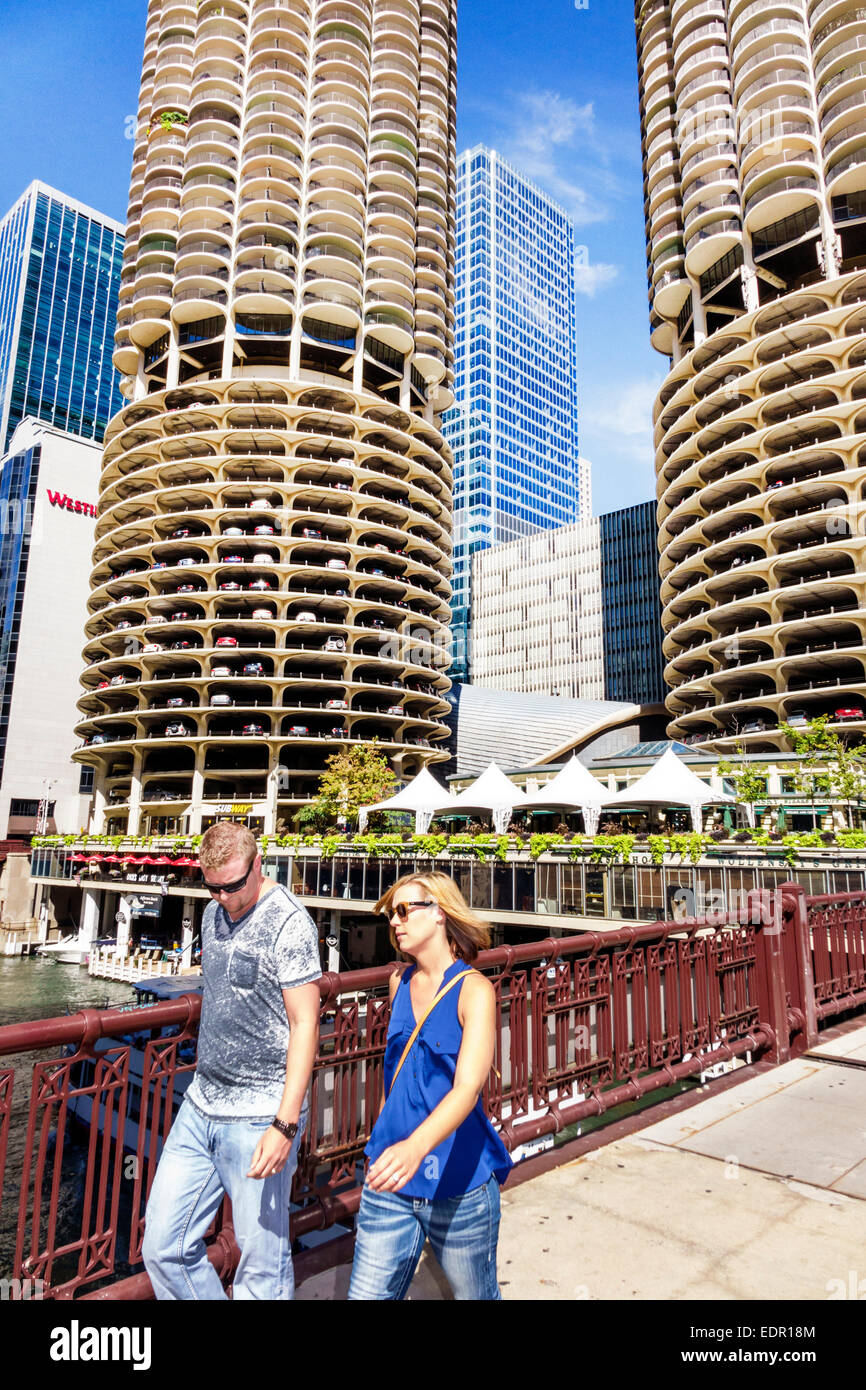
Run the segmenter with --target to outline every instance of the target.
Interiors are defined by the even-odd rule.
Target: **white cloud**
[[[577,293],[593,298],[598,290],[612,283],[619,276],[619,268],[615,265],[606,263],[590,264],[577,263],[575,270],[575,288]]]
[[[610,216],[612,203],[619,196],[619,182],[609,169],[607,152],[599,140],[592,101],[582,105],[553,90],[530,90],[519,93],[496,113],[503,132],[501,139],[502,154],[525,175],[540,184],[548,194],[563,205],[576,224],[582,225],[605,220]]]
[[[651,442],[652,430],[652,412],[655,399],[664,376],[658,379],[644,378],[608,388],[587,401],[579,415],[583,423],[592,425],[594,433],[631,440],[642,436]]]

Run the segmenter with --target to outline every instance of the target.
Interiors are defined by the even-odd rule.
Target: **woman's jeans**
[[[293,1298],[294,1284],[289,1232],[289,1205],[292,1177],[297,1165],[298,1147],[306,1119],[304,1112],[287,1162],[280,1173],[264,1179],[247,1178],[256,1146],[272,1121],[218,1121],[205,1118],[188,1100],[184,1100],[163,1150],[147,1206],[143,1257],[157,1300],[224,1300],[227,1296],[216,1271],[207,1258],[204,1238],[226,1193],[231,1200],[234,1231],[241,1255],[233,1285],[233,1299],[286,1300]]]
[[[501,1298],[496,1271],[496,1257],[500,1215],[499,1184],[494,1176],[487,1183],[459,1197],[432,1200],[376,1191],[364,1185],[358,1217],[354,1262],[348,1296],[349,1300],[403,1300],[407,1294],[427,1237],[457,1300],[493,1301]]]

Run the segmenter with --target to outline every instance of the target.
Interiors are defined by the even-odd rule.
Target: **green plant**
[[[658,864],[663,863],[667,847],[665,836],[657,835],[650,835],[647,841],[651,857],[653,863]]]
[[[431,833],[417,834],[412,835],[412,843],[420,853],[435,859],[443,854],[448,845],[448,835],[443,833],[435,834]]]
[[[529,841],[529,851],[532,859],[537,860],[541,855],[552,848],[566,843],[566,838],[562,833],[536,833],[531,835]]]
[[[346,835],[338,834],[321,837],[321,844],[322,854],[324,858],[329,859],[333,858],[339,846],[346,842]]]

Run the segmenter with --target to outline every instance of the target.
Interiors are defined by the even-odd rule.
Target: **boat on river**
[[[57,942],[42,944],[36,950],[36,955],[53,959],[59,963],[81,966],[86,964],[91,950],[91,943],[82,940],[76,935],[70,935]]]

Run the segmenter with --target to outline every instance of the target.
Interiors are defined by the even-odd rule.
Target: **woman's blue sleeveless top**
[[[392,1089],[392,1079],[403,1050],[416,1023],[412,1010],[409,984],[415,965],[404,971],[392,1005],[384,1062],[385,1091],[388,1098],[364,1151],[372,1162],[388,1147],[409,1137],[452,1088],[463,1032],[458,1016],[458,998],[463,984],[456,986],[438,1003],[424,1023]],[[503,1143],[487,1117],[480,1100],[459,1127],[425,1157],[412,1179],[397,1194],[413,1198],[440,1199],[461,1195],[487,1182],[492,1174],[503,1184],[513,1164]],[[457,973],[467,970],[465,962],[458,960],[443,974],[443,987]]]

